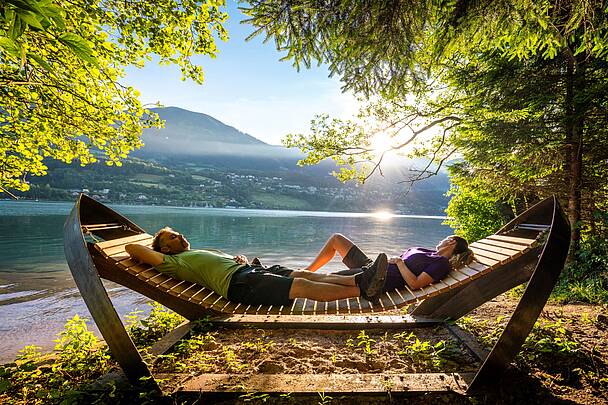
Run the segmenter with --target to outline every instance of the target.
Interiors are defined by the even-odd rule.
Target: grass
[[[312,206],[307,201],[293,197],[272,193],[264,193],[256,192],[251,194],[251,198],[252,202],[256,202],[264,204],[265,207],[269,209],[284,209],[301,210],[312,209]]]

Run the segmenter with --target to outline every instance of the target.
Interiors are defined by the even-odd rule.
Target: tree
[[[141,146],[140,134],[143,128],[161,125],[159,117],[145,109],[140,102],[138,90],[119,84],[127,65],[142,67],[155,56],[161,64],[176,64],[181,68],[182,77],[202,84],[204,77],[202,69],[191,61],[193,54],[216,55],[215,37],[224,40],[228,37],[222,25],[227,16],[221,9],[224,0],[209,0],[201,2],[194,0],[155,0],[144,2],[109,0],[88,1],[6,0],[0,13],[0,192],[28,189],[27,176],[46,174],[44,159],[50,158],[69,163],[77,158],[83,166],[102,158],[109,164],[117,164],[132,150]]]
[[[570,222],[574,225],[572,233],[573,250],[577,249],[580,238],[581,211],[584,164],[605,150],[605,141],[593,131],[603,127],[597,121],[604,112],[604,80],[608,50],[607,5],[603,2],[542,1],[536,2],[518,0],[467,2],[413,1],[348,1],[277,0],[251,2],[249,22],[259,28],[254,34],[266,33],[267,39],[274,39],[277,49],[287,51],[286,59],[291,59],[298,68],[311,62],[328,63],[331,73],[341,76],[345,89],[351,89],[366,97],[377,96],[381,101],[372,103],[359,118],[363,124],[324,120],[324,125],[313,127],[312,136],[288,136],[287,144],[309,150],[309,163],[327,157],[334,157],[341,163],[352,164],[341,174],[355,176],[357,159],[369,160],[370,137],[380,130],[395,134],[404,129],[410,131],[397,147],[402,147],[424,134],[428,128],[439,125],[441,130],[431,143],[417,149],[440,164],[457,150],[469,148],[470,158],[474,148],[489,155],[495,165],[512,162],[511,168],[526,162],[538,163],[534,168],[516,176],[499,176],[503,185],[517,183],[523,191],[533,178],[524,179],[532,173],[540,185],[549,175],[566,177],[560,192],[566,201]],[[547,95],[553,104],[535,106],[524,101],[526,108],[516,108],[512,112],[493,108],[492,101],[501,95],[470,86],[455,76],[488,59],[501,63],[515,62],[528,68],[527,73],[546,71],[544,60],[552,64],[556,77],[543,76],[539,86],[546,85],[555,92]],[[546,120],[535,129],[542,133],[542,142],[518,132],[518,150],[507,147],[513,127],[524,129],[523,123],[545,115],[560,120],[552,125]],[[538,155],[543,145],[554,145],[552,157],[560,160],[546,163]],[[585,146],[592,139],[599,142],[591,159],[584,159]],[[498,125],[484,140],[481,132],[489,129],[479,123],[488,120]],[[337,148],[316,147],[331,138],[343,141]],[[428,166],[421,175],[435,171],[436,167]],[[463,141],[475,134],[483,139],[471,138],[469,144]],[[595,191],[607,188],[604,181]],[[495,149],[490,143],[502,140]],[[500,92],[503,88],[495,86],[491,90]],[[595,175],[604,171],[596,166]],[[545,170],[555,162],[553,170]]]

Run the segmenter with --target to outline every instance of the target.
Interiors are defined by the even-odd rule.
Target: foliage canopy
[[[50,158],[68,162],[78,159],[83,166],[102,157],[110,164],[119,164],[129,151],[141,146],[140,136],[142,128],[162,125],[157,116],[148,112],[140,102],[137,90],[120,84],[126,65],[141,67],[155,55],[160,64],[176,64],[182,70],[182,78],[202,83],[204,79],[202,68],[194,64],[191,58],[196,54],[215,56],[217,52],[215,40],[228,38],[223,23],[228,16],[222,10],[223,0],[194,1],[155,0],[144,2],[128,2],[113,0],[82,1],[6,0],[0,14],[0,190],[28,190],[26,175],[45,175],[46,168],[43,159]]]

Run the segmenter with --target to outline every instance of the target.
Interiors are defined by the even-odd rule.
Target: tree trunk
[[[574,56],[571,53],[567,58],[565,109],[566,116],[565,121],[567,154],[566,171],[569,179],[568,192],[568,216],[571,226],[571,243],[568,258],[569,261],[573,259],[580,246],[581,210],[582,164],[583,135],[584,117],[584,108],[581,102],[576,100],[575,93],[584,89],[585,81],[584,61],[577,62]]]

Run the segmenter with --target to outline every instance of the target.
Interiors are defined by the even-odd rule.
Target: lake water
[[[386,217],[368,214],[260,210],[131,206],[116,206],[111,207],[123,214],[151,233],[167,224],[187,236],[193,248],[204,247],[218,248],[232,254],[243,254],[251,258],[259,256],[266,265],[278,263],[296,268],[304,267],[312,260],[327,238],[335,231],[348,236],[372,257],[383,251],[390,256],[399,254],[409,246],[434,247],[437,242],[452,232],[438,217],[403,216]],[[71,277],[63,251],[63,224],[73,204],[20,201],[0,201],[0,363],[12,360],[24,345],[36,344],[49,351],[55,345],[52,341],[63,328],[65,321],[76,314],[91,318]],[[148,299],[123,287],[107,282],[106,287],[121,317],[133,310],[147,308]],[[337,258],[321,270],[330,272],[345,269]]]

